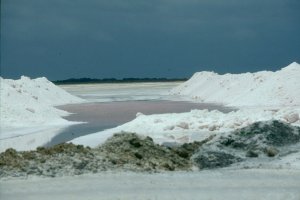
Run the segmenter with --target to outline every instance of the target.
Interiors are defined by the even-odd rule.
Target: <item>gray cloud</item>
[[[141,0],[85,0],[2,0],[1,21],[1,75],[14,78],[23,74],[31,76],[47,76],[52,79],[87,76],[92,77],[141,77],[158,76],[179,77],[190,76],[193,72],[203,70],[214,70],[222,73],[229,72],[256,71],[265,68],[276,69],[300,58],[300,38],[299,12],[300,5],[298,0],[270,0],[262,1],[230,0],[226,1],[208,0],[155,0],[151,1]]]

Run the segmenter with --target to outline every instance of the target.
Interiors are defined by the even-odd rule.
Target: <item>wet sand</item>
[[[188,112],[193,109],[200,109],[217,110],[227,112],[234,110],[232,108],[224,107],[220,105],[212,104],[196,103],[181,101],[125,101],[123,102],[90,103],[78,104],[61,106],[57,108],[76,114],[73,114],[64,118],[70,121],[75,121],[88,122],[84,124],[74,125],[67,128],[62,132],[53,138],[46,146],[50,146],[71,140],[77,137],[97,132],[123,124],[132,120],[136,118],[136,113],[140,112],[147,115],[154,114],[173,113],[177,113]]]

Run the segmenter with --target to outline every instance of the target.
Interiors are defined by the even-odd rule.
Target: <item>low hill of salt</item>
[[[7,128],[36,126],[43,124],[51,125],[52,124],[61,124],[68,122],[60,117],[66,115],[67,115],[67,112],[54,108],[54,106],[65,104],[83,102],[83,100],[68,93],[62,89],[56,86],[45,78],[30,79],[30,78],[23,76],[18,80],[6,79],[0,78],[0,100],[1,108],[0,106],[1,130],[1,137],[4,135],[3,130]]]
[[[171,92],[171,94],[188,96],[200,102],[207,102],[220,103],[229,106],[243,107],[244,106],[300,106],[300,66],[298,63],[294,62],[278,71],[274,72],[268,71],[263,71],[254,73],[232,74],[226,74],[222,75],[212,72],[196,72],[189,80],[175,88]]]

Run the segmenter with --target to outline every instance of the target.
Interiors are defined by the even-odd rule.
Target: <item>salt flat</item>
[[[184,100],[184,97],[178,97],[170,96],[169,93],[174,87],[179,86],[183,82],[167,82],[145,83],[124,83],[118,84],[120,83],[102,84],[80,84],[62,85],[58,86],[71,94],[77,96],[90,102],[103,102],[130,101],[134,101],[165,100]]]
[[[235,200],[251,200],[255,199],[260,200],[280,200],[284,199],[295,200],[300,200],[300,170],[280,170],[262,169],[240,170],[217,170],[197,172],[180,172],[158,173],[151,174],[143,173],[115,172],[109,172],[98,174],[90,174],[71,177],[51,178],[42,178],[34,177],[23,180],[0,180],[0,195],[1,199],[10,200],[41,200],[50,200],[55,199],[59,200],[70,199],[90,199],[88,200],[99,199],[111,200],[118,199],[162,199],[169,200],[184,199],[199,200],[203,199],[222,200],[226,199]]]

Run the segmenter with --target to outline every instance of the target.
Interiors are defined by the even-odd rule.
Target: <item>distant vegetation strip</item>
[[[58,85],[65,84],[84,84],[103,83],[127,83],[146,82],[168,82],[181,81],[185,81],[188,79],[186,78],[125,78],[121,79],[111,78],[100,79],[86,78],[70,78],[72,79],[60,80],[52,81],[53,83]]]

